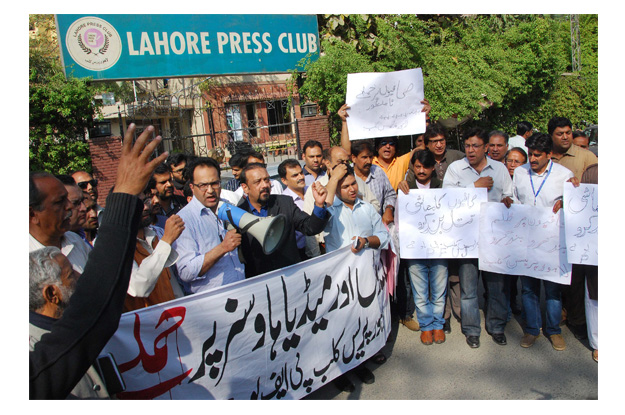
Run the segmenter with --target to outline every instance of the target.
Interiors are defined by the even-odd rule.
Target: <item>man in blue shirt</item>
[[[179,276],[187,293],[194,293],[235,282],[244,279],[244,267],[239,260],[237,247],[241,244],[241,235],[234,230],[226,231],[223,223],[217,216],[217,210],[220,199],[221,185],[220,166],[214,159],[206,157],[200,157],[189,162],[188,169],[191,181],[190,186],[193,192],[193,200],[177,213],[186,225],[184,230],[173,246],[180,256],[177,265]]]

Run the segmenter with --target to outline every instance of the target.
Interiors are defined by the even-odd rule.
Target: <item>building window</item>
[[[234,104],[228,104],[226,107],[226,117],[228,128],[228,133],[230,140],[239,141],[243,140],[242,128],[241,119],[240,106],[238,102]]]
[[[247,115],[247,122],[248,132],[250,137],[258,137],[257,130],[258,123],[256,117],[256,103],[253,102],[245,103]]]
[[[269,132],[270,136],[284,134],[291,134],[291,124],[292,120],[288,105],[288,100],[283,100],[267,101],[267,109],[269,125]]]

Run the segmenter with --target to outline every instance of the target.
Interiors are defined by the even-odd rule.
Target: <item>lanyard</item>
[[[532,178],[532,169],[530,168],[529,176],[530,180],[530,182],[534,196],[534,204],[536,207],[536,202],[537,198],[545,183],[551,172],[552,167],[553,165],[553,161],[550,161],[550,165],[547,173],[543,179],[543,180],[537,192],[536,190],[535,190]]]

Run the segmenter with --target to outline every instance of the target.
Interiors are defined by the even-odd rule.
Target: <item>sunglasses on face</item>
[[[392,141],[382,141],[380,145],[381,147],[387,145],[396,146],[396,142]]]
[[[79,182],[76,184],[83,190],[87,189],[88,185],[91,185],[92,187],[96,187],[98,183],[97,179],[93,179],[89,181],[85,181]]]

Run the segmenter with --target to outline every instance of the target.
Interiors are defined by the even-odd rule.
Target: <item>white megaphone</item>
[[[246,232],[252,235],[261,245],[265,254],[268,255],[274,252],[280,244],[286,232],[286,217],[281,214],[276,216],[258,217],[249,213],[244,210],[226,202],[220,201],[218,207],[218,218],[225,222],[228,222],[243,234]]]

